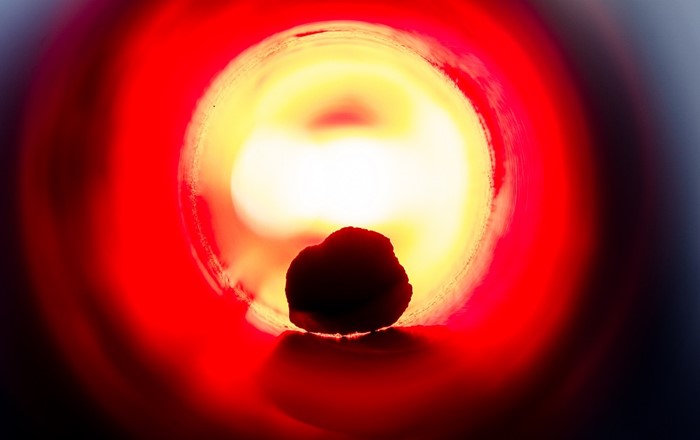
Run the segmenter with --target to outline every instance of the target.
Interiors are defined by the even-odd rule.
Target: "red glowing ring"
[[[516,399],[519,387],[554,346],[576,309],[591,255],[596,231],[589,138],[576,91],[549,37],[527,9],[457,1],[379,2],[196,2],[176,2],[128,7],[109,18],[101,38],[68,42],[46,61],[39,79],[27,125],[22,174],[24,218],[28,251],[37,283],[38,301],[60,348],[88,388],[121,424],[142,432],[148,418],[154,426],[176,413],[241,434],[305,436],[341,431],[363,435],[400,432],[404,412],[410,410],[417,424],[441,395],[432,389],[453,391],[437,407],[466,414],[482,406],[496,414],[499,399]],[[353,391],[330,378],[325,389],[298,396],[302,413],[291,413],[284,404],[266,405],[252,379],[279,342],[245,321],[248,304],[233,296],[216,295],[194,259],[179,199],[178,175],[181,148],[198,102],[218,73],[245,50],[268,37],[301,25],[338,20],[372,23],[429,38],[459,57],[441,57],[434,67],[449,77],[476,109],[490,137],[494,202],[483,244],[485,271],[469,288],[468,301],[425,322],[444,325],[439,338],[452,354],[449,362],[415,363],[434,372],[430,376],[410,368],[412,384],[378,380],[369,391],[378,403],[397,406],[380,421],[358,400],[332,401],[334,391]],[[479,420],[450,420],[465,429]],[[281,376],[267,380],[285,388]],[[323,409],[339,411],[322,420]],[[342,410],[356,418],[342,418]],[[167,401],[169,410],[158,410]]]

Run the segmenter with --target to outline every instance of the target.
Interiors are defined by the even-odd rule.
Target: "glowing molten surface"
[[[252,304],[248,317],[255,325],[274,333],[289,327],[284,292],[284,276],[291,259],[306,245],[317,243],[333,231],[349,225],[375,230],[390,238],[414,288],[414,297],[401,324],[433,323],[446,310],[461,305],[468,294],[463,287],[468,274],[467,268],[481,241],[493,198],[489,141],[476,111],[451,81],[417,52],[417,41],[384,27],[350,22],[313,24],[276,35],[240,55],[216,78],[200,102],[192,122],[182,161],[185,181],[191,185],[191,200],[205,201],[212,226],[200,228],[200,244],[211,251],[203,263],[220,289],[230,288]]]

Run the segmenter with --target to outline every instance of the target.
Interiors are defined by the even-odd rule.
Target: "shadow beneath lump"
[[[391,438],[404,436],[437,438],[463,432],[482,418],[478,415],[485,407],[483,391],[469,383],[468,368],[451,342],[452,334],[443,327],[421,327],[392,328],[355,338],[328,338],[309,333],[287,332],[281,335],[277,346],[262,368],[257,378],[262,392],[271,403],[292,418],[322,429],[354,436]]]

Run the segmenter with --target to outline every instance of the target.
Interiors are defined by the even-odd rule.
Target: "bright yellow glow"
[[[396,31],[374,25],[344,22],[318,24],[277,35],[239,56],[220,74],[201,101],[191,127],[187,145],[193,169],[189,177],[196,192],[210,200],[213,225],[227,283],[233,287],[243,285],[252,295],[249,320],[259,327],[274,333],[293,326],[288,322],[284,285],[286,268],[300,249],[347,225],[374,229],[390,238],[414,288],[414,296],[400,324],[430,324],[429,314],[462,286],[470,262],[483,236],[492,198],[491,163],[487,136],[473,107],[447,78],[416,53],[400,43]],[[292,36],[312,28],[333,30],[299,38]]]
[[[235,202],[247,224],[261,235],[287,236],[299,233],[322,222],[334,224],[375,225],[390,219],[406,200],[406,192],[401,190],[411,185],[411,174],[399,165],[406,159],[398,147],[389,148],[383,143],[361,138],[342,138],[318,144],[281,133],[270,133],[266,135],[252,137],[244,146],[232,174],[231,189]]]

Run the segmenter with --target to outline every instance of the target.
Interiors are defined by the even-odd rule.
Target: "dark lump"
[[[287,272],[286,292],[291,322],[310,332],[329,334],[346,334],[374,331],[391,325],[403,314],[412,296],[412,288],[405,271],[396,257],[390,240],[380,233],[355,227],[346,227],[331,234],[320,244],[308,247],[301,251],[291,263]]]

